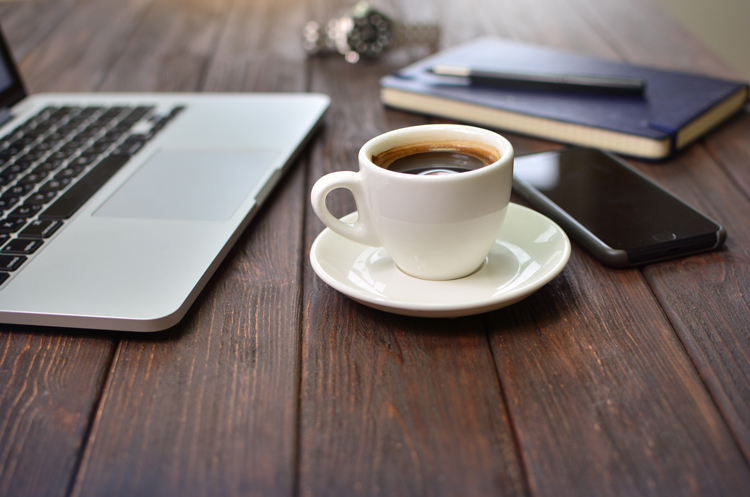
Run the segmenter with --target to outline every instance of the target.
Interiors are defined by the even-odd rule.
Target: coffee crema
[[[482,143],[463,141],[446,141],[444,142],[436,142],[413,144],[393,148],[372,157],[372,162],[378,166],[396,172],[418,175],[439,175],[460,173],[476,170],[500,160],[500,154],[493,148]]]

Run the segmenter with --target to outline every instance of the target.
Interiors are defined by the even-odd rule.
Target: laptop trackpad
[[[279,151],[273,150],[234,151],[207,150],[160,150],[152,157],[95,212],[94,216],[162,219],[199,220],[228,220],[250,193],[261,190],[261,181],[268,177]]]

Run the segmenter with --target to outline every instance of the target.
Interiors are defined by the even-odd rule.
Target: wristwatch
[[[365,1],[359,1],[346,16],[330,19],[324,27],[314,21],[307,22],[303,31],[303,46],[309,55],[330,54],[342,54],[349,63],[356,63],[362,58],[374,59],[390,49],[400,46],[427,45],[433,50],[437,49],[439,30],[437,24],[405,24],[391,19],[373,8]]]

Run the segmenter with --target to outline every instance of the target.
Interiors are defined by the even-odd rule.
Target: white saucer
[[[315,240],[311,249],[311,263],[318,276],[330,286],[362,304],[391,313],[423,317],[458,317],[486,312],[513,304],[532,294],[560,273],[569,260],[571,249],[569,239],[560,227],[546,217],[530,209],[511,203],[501,232],[485,262],[477,271],[463,278],[447,281],[422,280],[406,275],[397,268],[385,249],[358,244],[325,229]],[[357,217],[356,211],[342,218],[344,222],[353,223]]]

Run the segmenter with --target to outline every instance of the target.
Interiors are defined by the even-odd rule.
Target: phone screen
[[[609,247],[627,252],[632,262],[640,257],[647,257],[662,246],[697,248],[701,244],[710,249],[717,244],[718,232],[721,227],[639,174],[601,151],[590,149],[568,149],[517,157],[514,166],[514,179],[519,179],[534,188]]]

